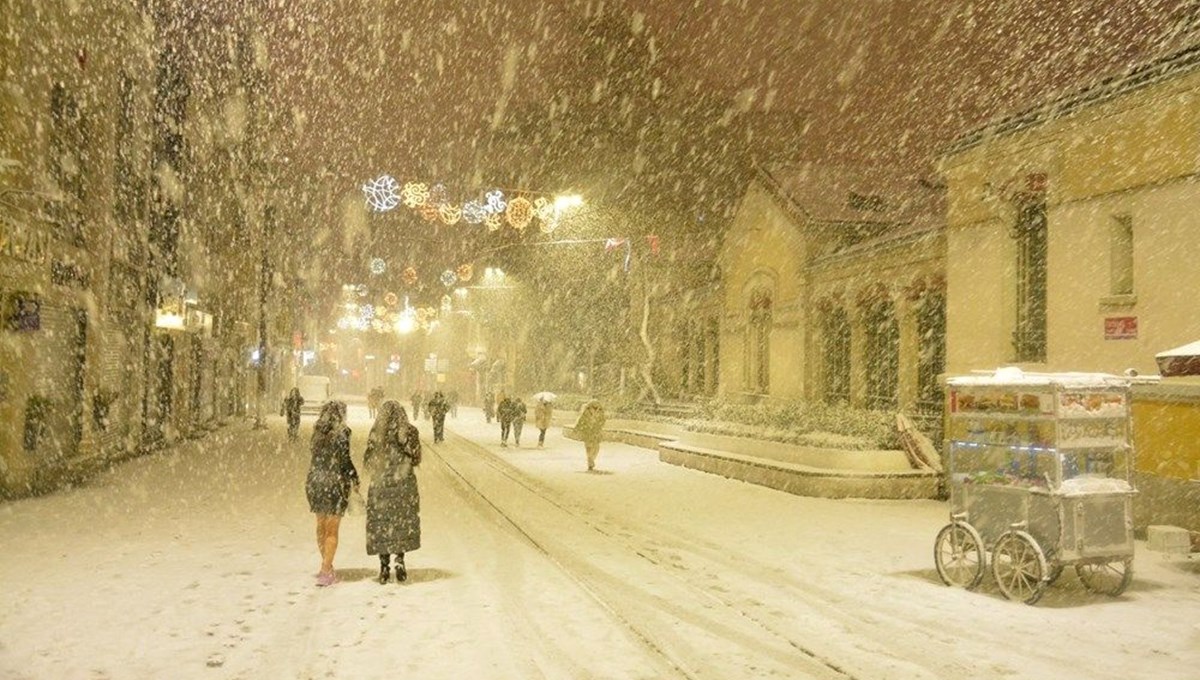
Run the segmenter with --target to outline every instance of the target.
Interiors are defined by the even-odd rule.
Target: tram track
[[[654,616],[682,622],[728,645],[738,646],[747,657],[746,677],[752,677],[756,669],[777,677],[780,670],[790,677],[857,679],[854,674],[735,601],[689,579],[654,545],[655,539],[637,540],[638,530],[607,520],[601,522],[589,517],[585,509],[564,501],[552,490],[528,477],[472,441],[456,436],[451,440],[472,452],[468,463],[481,464],[573,524],[585,527],[595,540],[602,541],[618,554],[638,556],[648,570],[653,572],[652,580],[672,582],[671,592],[686,594],[682,602],[659,597],[653,589],[642,588],[612,572],[579,559],[562,539],[544,531],[542,521],[535,526],[498,500],[466,468],[465,460],[453,461],[444,448],[427,448],[459,483],[464,494],[481,503],[554,564],[637,639],[651,653],[662,659],[676,677],[692,679],[716,677],[705,673],[711,660],[698,664],[688,653],[706,655],[695,643],[654,625]],[[648,617],[644,603],[653,603],[656,611]],[[717,570],[730,567],[728,561],[716,563]],[[696,612],[704,612],[699,621]]]

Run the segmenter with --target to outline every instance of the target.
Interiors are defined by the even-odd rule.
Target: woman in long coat
[[[317,542],[321,557],[321,566],[317,576],[319,586],[328,586],[335,582],[333,561],[338,545],[340,521],[347,508],[352,488],[356,493],[359,482],[358,475],[350,456],[350,429],[345,425],[346,407],[343,402],[332,401],[325,404],[315,424],[311,444],[311,461],[305,487],[310,509],[317,517]]]
[[[573,428],[576,433],[584,442],[587,460],[587,469],[590,471],[594,469],[602,437],[602,433],[606,418],[602,405],[596,399],[587,403]]]
[[[283,402],[281,415],[285,415],[287,424],[287,434],[289,441],[297,439],[301,416],[301,410],[304,404],[304,400],[297,387],[293,387]]]
[[[364,458],[364,465],[371,476],[367,502],[366,547],[368,554],[378,555],[380,559],[379,583],[386,583],[389,579],[391,555],[396,555],[395,576],[397,581],[402,582],[408,578],[403,555],[420,547],[419,491],[414,469],[421,461],[421,445],[417,428],[409,422],[405,410],[394,399],[381,403],[377,418],[372,428]]]

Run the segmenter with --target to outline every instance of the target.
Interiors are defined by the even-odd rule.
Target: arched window
[[[824,401],[831,404],[850,402],[851,329],[848,316],[844,308],[836,307],[825,314],[823,321],[824,358]]]
[[[1017,245],[1017,319],[1013,337],[1015,360],[1019,362],[1044,362],[1046,358],[1047,330],[1047,215],[1044,201],[1029,199],[1020,204],[1012,235]]]
[[[942,410],[942,389],[938,382],[938,377],[945,367],[946,301],[944,289],[926,290],[918,300],[915,307],[919,349],[917,410],[922,413],[936,413]]]
[[[747,371],[745,375],[747,379],[747,390],[764,395],[769,392],[771,313],[772,302],[770,293],[764,289],[757,289],[750,295],[748,332],[746,338]]]
[[[881,410],[895,410],[898,406],[899,327],[895,314],[894,302],[886,298],[872,303],[865,311],[867,382],[867,408]]]

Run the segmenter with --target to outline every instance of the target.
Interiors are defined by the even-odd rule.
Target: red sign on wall
[[[1104,339],[1109,340],[1136,339],[1138,334],[1138,320],[1136,316],[1126,316],[1124,317],[1106,317],[1104,320]]]

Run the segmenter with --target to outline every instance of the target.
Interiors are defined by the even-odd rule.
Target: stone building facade
[[[767,399],[824,401],[861,407],[913,413],[941,411],[936,378],[942,370],[945,285],[944,233],[941,222],[943,190],[930,182],[906,178],[881,168],[808,164],[762,168],[743,199],[723,246],[722,267],[724,292],[720,360],[720,393],[728,398],[753,402]]]
[[[257,203],[245,216],[230,215],[202,197],[253,193],[253,182],[240,167],[223,166],[198,153],[214,126],[202,114],[262,72],[261,64],[216,54],[203,58],[180,48],[179,6],[172,2],[107,2],[25,4],[8,17],[8,29],[0,34],[0,343],[0,495],[19,495],[49,488],[75,474],[183,437],[200,435],[246,407],[247,347],[256,343],[261,306],[253,299],[243,304],[245,279],[211,274],[241,265],[261,272],[263,239],[242,243],[230,238],[230,231],[254,232],[267,208]],[[222,21],[213,42],[245,50],[255,18],[250,12]],[[240,143],[269,160],[273,134],[263,128]]]

